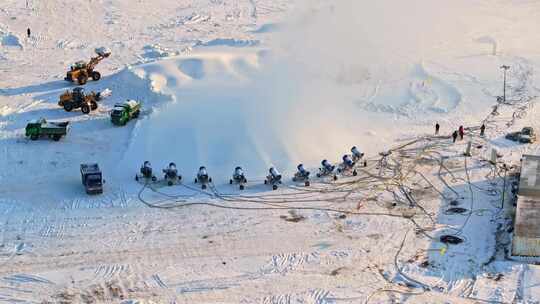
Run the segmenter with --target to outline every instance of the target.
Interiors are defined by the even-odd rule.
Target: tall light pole
[[[504,73],[503,80],[503,102],[506,103],[506,73],[510,68],[511,67],[507,65],[503,65],[499,68],[503,69],[503,75]]]

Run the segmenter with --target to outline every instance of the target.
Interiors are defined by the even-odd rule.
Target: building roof
[[[519,237],[532,238],[540,238],[540,201],[531,197],[519,196],[518,198],[516,215],[515,228],[515,235]]]
[[[530,155],[523,155],[522,159],[520,181],[518,194],[522,196],[540,197],[540,156]]]

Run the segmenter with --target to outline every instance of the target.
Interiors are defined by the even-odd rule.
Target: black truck
[[[100,169],[98,164],[94,163],[90,164],[81,164],[80,167],[82,183],[85,187],[86,193],[91,195],[94,194],[103,194],[103,184],[102,173]]]

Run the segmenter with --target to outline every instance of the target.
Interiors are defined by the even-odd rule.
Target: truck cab
[[[81,174],[82,183],[85,188],[87,194],[103,194],[103,184],[102,173],[100,169],[98,164],[94,163],[89,164],[81,164],[80,168]]]
[[[122,126],[126,124],[130,120],[139,116],[140,112],[140,103],[134,100],[128,100],[123,103],[115,104],[113,109],[111,112],[111,122],[116,125]]]

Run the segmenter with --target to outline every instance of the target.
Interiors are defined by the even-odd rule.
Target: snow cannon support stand
[[[293,182],[304,182],[304,184],[306,187],[310,186],[310,182],[309,178],[310,172],[305,169],[303,164],[299,164],[297,167],[298,171],[295,174],[293,178],[292,177]]]
[[[178,174],[178,171],[175,163],[171,162],[168,167],[162,170],[164,174],[164,181],[168,184],[166,185],[171,186],[175,184],[179,184],[181,182],[182,176]]]
[[[279,189],[278,188],[278,184],[280,184],[282,183],[281,178],[282,180],[282,175],[273,167],[272,166],[269,170],[269,174],[264,181],[265,186],[267,184],[272,185],[272,189],[275,190]]]
[[[137,181],[143,180],[145,183],[149,183],[150,181],[155,183],[157,181],[157,177],[153,174],[152,166],[150,162],[149,161],[145,161],[141,167],[140,170],[140,174],[136,174],[135,179]]]
[[[321,163],[321,167],[319,168],[319,172],[317,173],[317,177],[319,178],[328,176],[332,176],[332,177],[334,181],[338,178],[336,174],[334,174],[335,166],[331,164],[328,160],[324,159]]]
[[[209,176],[207,172],[206,167],[202,166],[201,166],[198,171],[197,176],[194,181],[195,183],[199,183],[201,184],[201,188],[204,190],[206,189],[209,183],[212,183],[212,178],[210,177]]]

